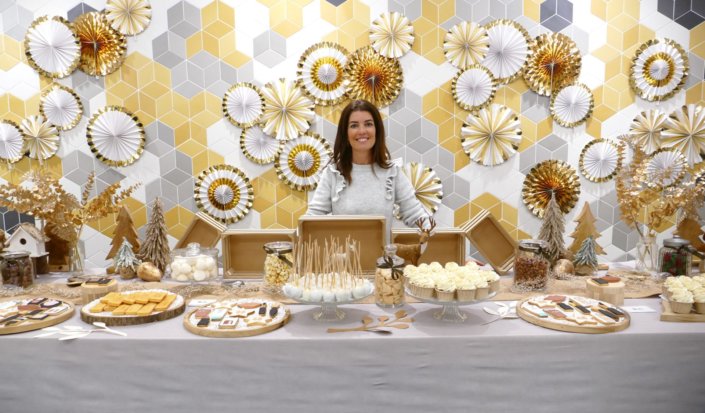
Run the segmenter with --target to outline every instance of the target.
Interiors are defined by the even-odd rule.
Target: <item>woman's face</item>
[[[353,111],[350,116],[348,126],[348,140],[352,148],[353,152],[371,152],[376,140],[376,130],[374,120],[371,114],[365,111]]]

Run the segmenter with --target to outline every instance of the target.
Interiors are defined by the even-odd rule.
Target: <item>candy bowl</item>
[[[171,252],[171,262],[167,268],[166,275],[174,281],[195,283],[215,280],[218,276],[218,265],[217,261],[218,251],[216,248],[208,248],[202,247],[197,243],[190,243],[186,248],[176,249]]]

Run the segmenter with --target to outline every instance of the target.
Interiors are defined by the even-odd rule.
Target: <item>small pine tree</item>
[[[154,202],[146,233],[146,237],[140,249],[139,257],[143,261],[152,263],[163,272],[165,271],[168,263],[170,250],[167,236],[168,234],[165,222],[162,203],[158,196]]]
[[[138,235],[128,209],[123,205],[120,210],[116,219],[116,226],[113,238],[111,242],[112,247],[105,259],[109,259],[113,258],[122,244],[123,239],[127,239],[132,246],[132,249],[135,254],[140,250],[140,243]]]
[[[130,242],[124,237],[123,242],[117,251],[114,257],[114,265],[116,269],[129,269],[134,271],[139,262],[132,250],[132,246]]]
[[[598,266],[598,262],[596,252],[596,243],[592,236],[588,236],[583,242],[579,250],[575,253],[574,260],[574,264],[576,268],[576,272],[586,274],[592,273]]]
[[[565,226],[564,216],[555,198],[555,194],[553,193],[544,213],[542,225],[539,234],[538,238],[547,242],[548,244],[547,254],[552,264],[565,255],[566,251],[563,237]]]

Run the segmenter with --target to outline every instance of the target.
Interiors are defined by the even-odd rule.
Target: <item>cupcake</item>
[[[489,295],[490,287],[486,280],[482,279],[481,279],[475,284],[476,288],[476,299],[481,300],[481,299],[485,299]]]
[[[675,291],[671,290],[672,294],[670,301],[671,310],[675,313],[680,314],[688,314],[691,312],[693,305],[693,294],[689,291],[685,289],[676,289]]]
[[[462,280],[457,282],[456,291],[457,297],[459,301],[472,301],[476,299],[476,289],[475,285],[471,280],[467,279]]]
[[[458,270],[459,266],[456,262],[449,262],[445,264],[445,269],[448,271],[454,272]]]
[[[455,299],[456,285],[454,278],[447,276],[441,276],[436,281],[435,288],[436,298],[440,301],[452,301]]]
[[[701,287],[693,291],[693,298],[694,302],[695,310],[698,314],[705,314],[705,287]]]
[[[433,298],[434,294],[434,289],[435,285],[434,281],[430,278],[420,273],[418,276],[409,279],[409,286],[413,295],[423,299],[426,298]]]
[[[495,293],[499,291],[500,287],[500,278],[498,274],[493,271],[483,271],[486,277],[486,279],[490,286],[490,293]]]

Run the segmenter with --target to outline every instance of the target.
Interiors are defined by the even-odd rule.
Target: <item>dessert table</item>
[[[700,412],[705,408],[705,324],[659,322],[659,299],[626,300],[625,306],[648,306],[657,312],[632,314],[631,326],[624,331],[601,335],[565,333],[544,329],[519,319],[505,319],[483,325],[496,317],[482,311],[483,306],[496,308],[492,302],[474,304],[463,308],[470,316],[463,324],[442,323],[431,316],[439,307],[422,303],[408,304],[405,308],[415,319],[408,330],[394,330],[392,335],[378,335],[370,332],[326,333],[327,327],[356,327],[365,314],[375,317],[393,313],[368,304],[343,305],[347,315],[344,321],[324,324],[313,320],[313,306],[290,305],[292,320],[282,328],[265,335],[234,339],[212,339],[191,334],[182,327],[182,317],[151,324],[115,328],[128,334],[127,338],[99,333],[78,340],[60,341],[55,337],[33,338],[38,331],[0,337],[0,412],[7,413],[35,411],[110,412],[158,411],[163,412],[227,411],[348,412],[417,412],[462,411],[503,412],[550,411],[591,412]],[[65,325],[88,326],[79,319],[78,311]]]

